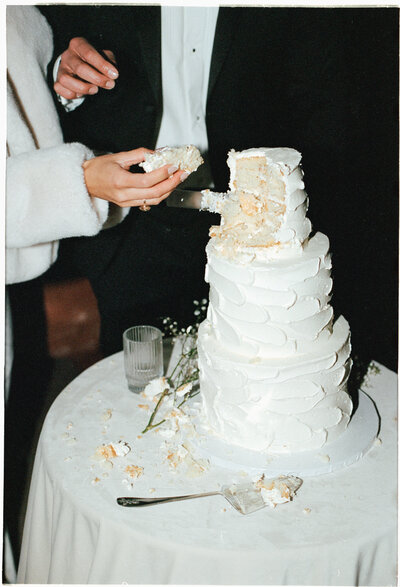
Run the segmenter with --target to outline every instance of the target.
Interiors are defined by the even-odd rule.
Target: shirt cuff
[[[81,105],[85,101],[85,97],[78,98],[72,99],[67,99],[63,97],[56,93],[57,99],[61,104],[67,112],[71,112]],[[61,54],[56,60],[53,67],[53,81],[56,82],[57,78],[58,71],[61,60]]]

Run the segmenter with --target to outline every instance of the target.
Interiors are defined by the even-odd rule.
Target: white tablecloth
[[[397,537],[397,375],[380,365],[380,372],[369,377],[367,392],[375,401],[381,417],[380,439],[364,458],[346,469],[325,475],[306,478],[295,499],[274,509],[266,508],[245,516],[235,511],[221,495],[137,509],[118,506],[115,499],[120,495],[154,496],[181,494],[215,489],[218,484],[232,482],[232,472],[214,466],[199,475],[194,468],[172,467],[159,447],[164,440],[157,432],[140,433],[150,414],[140,407],[144,399],[129,392],[124,378],[122,354],[117,354],[89,368],[66,388],[51,407],[43,428],[36,456],[25,525],[18,579],[20,583],[169,584],[396,585]],[[132,449],[128,455],[114,459],[114,467],[91,458],[99,444],[126,441]],[[144,472],[140,478],[132,480],[125,470],[127,465],[140,465]]]

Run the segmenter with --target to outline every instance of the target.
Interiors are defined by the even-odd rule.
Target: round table
[[[369,452],[355,464],[333,473],[306,478],[293,501],[273,508],[265,508],[246,516],[239,513],[221,496],[158,505],[139,509],[120,507],[115,500],[120,496],[154,497],[209,491],[246,477],[246,473],[212,465],[204,469],[194,461],[175,462],[168,449],[174,441],[155,431],[140,434],[150,416],[143,398],[129,392],[124,376],[122,352],[96,363],[73,381],[56,399],[47,416],[38,445],[31,485],[18,576],[19,583],[166,584],[361,585],[397,585],[397,535],[397,375],[380,365],[369,375],[364,390],[375,402],[381,418],[379,437]],[[129,444],[129,454],[104,461],[96,460],[93,456],[100,445],[120,442]]]

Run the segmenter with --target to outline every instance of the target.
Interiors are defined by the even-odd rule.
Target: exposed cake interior
[[[311,227],[305,216],[307,208],[307,198],[302,181],[302,173],[298,166],[298,159],[292,156],[288,164],[286,151],[297,153],[290,149],[266,149],[262,148],[247,150],[239,153],[232,150],[228,155],[228,165],[231,171],[230,191],[224,195],[204,190],[203,195],[203,208],[221,213],[221,224],[211,228],[210,236],[225,241],[226,246],[237,248],[241,246],[260,247],[269,247],[288,241],[300,243],[307,237]]]

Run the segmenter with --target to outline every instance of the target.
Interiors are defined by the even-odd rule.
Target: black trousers
[[[194,322],[194,301],[208,296],[208,286],[204,280],[206,260],[205,248],[208,241],[210,225],[220,222],[216,214],[184,209],[177,210],[160,205],[145,213],[133,208],[122,224],[114,228],[104,230],[95,237],[67,239],[61,242],[58,263],[74,267],[78,274],[87,277],[90,281],[98,303],[101,320],[101,345],[103,354],[107,356],[122,349],[122,334],[125,329],[135,324],[148,324],[161,327],[163,318],[167,316],[178,322],[179,326],[185,327]]]

